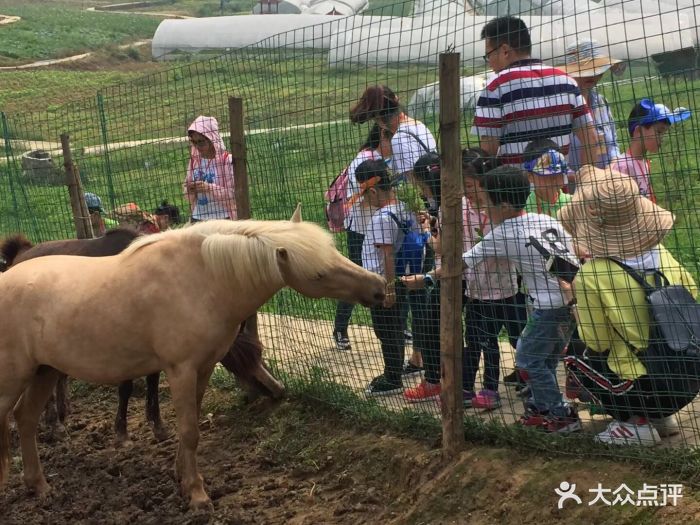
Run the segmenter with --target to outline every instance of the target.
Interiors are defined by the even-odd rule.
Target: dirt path
[[[511,450],[472,446],[454,461],[444,461],[435,444],[397,437],[376,429],[353,427],[325,408],[286,401],[275,405],[263,400],[244,407],[231,391],[213,390],[207,393],[204,408],[214,414],[202,422],[199,461],[214,508],[213,514],[189,512],[177,493],[172,471],[176,440],[155,444],[142,416],[142,400],[136,398],[129,413],[133,441],[133,448],[116,450],[112,446],[111,420],[115,409],[114,389],[84,389],[73,401],[74,413],[68,422],[69,438],[61,442],[40,443],[40,454],[53,493],[42,502],[26,492],[20,480],[18,451],[13,449],[13,467],[9,485],[0,494],[0,522],[4,525],[24,525],[29,523],[170,524],[280,524],[291,525],[348,524],[565,524],[697,523],[700,518],[700,496],[686,488],[676,507],[643,508],[630,505],[611,507],[587,504],[592,498],[586,492],[599,484],[614,489],[624,484],[636,492],[644,484],[673,483],[627,465],[586,460],[554,459],[516,454]],[[583,497],[583,505],[570,504],[558,511],[555,490],[564,479],[577,484],[577,493]],[[173,428],[173,412],[164,390],[163,412],[166,423]]]
[[[384,371],[380,345],[370,326],[350,325],[349,337],[354,344],[352,351],[340,352],[336,350],[331,336],[334,325],[328,321],[310,320],[280,315],[260,314],[259,331],[269,357],[278,361],[283,368],[295,376],[308,377],[311,370],[324,370],[328,379],[350,388],[361,396],[371,379]],[[499,388],[502,404],[499,409],[491,411],[465,410],[465,415],[477,417],[485,421],[496,421],[513,425],[523,412],[522,400],[512,387],[501,384]],[[690,447],[700,445],[700,430],[696,416],[700,411],[700,399],[696,398],[695,402],[680,411],[676,417],[682,430],[679,434],[663,439],[661,446],[667,447],[682,446]],[[436,417],[440,417],[440,408],[436,401],[413,404],[406,402],[401,394],[379,398],[380,403],[392,410],[410,409],[426,412]],[[605,429],[611,419],[606,415],[591,415],[588,404],[577,403],[585,432],[592,435]],[[514,369],[514,351],[508,343],[501,343],[501,377]],[[404,378],[404,387],[415,386],[420,380],[420,376]],[[565,381],[562,365],[559,369],[559,384],[562,389]],[[481,385],[483,368],[476,377],[477,388]],[[406,354],[407,359],[412,348],[407,345]]]

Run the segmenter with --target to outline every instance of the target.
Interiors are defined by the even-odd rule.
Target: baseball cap
[[[87,207],[90,210],[96,210],[101,213],[105,213],[102,207],[102,203],[100,197],[93,193],[87,192],[84,195],[84,196]]]
[[[671,125],[689,119],[692,114],[691,110],[681,107],[671,110],[666,106],[662,104],[656,104],[650,99],[645,98],[640,101],[639,106],[647,113],[640,117],[630,121],[628,127],[631,136],[635,129],[640,125],[649,125],[658,122],[666,121]]]
[[[566,175],[570,174],[572,170],[569,169],[566,159],[561,153],[551,148],[538,157],[527,162],[525,162],[523,166],[525,170],[539,176]]]

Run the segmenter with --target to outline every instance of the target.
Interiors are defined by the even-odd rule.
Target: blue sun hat
[[[633,135],[635,129],[640,125],[648,125],[665,121],[672,125],[679,122],[684,121],[690,118],[692,114],[691,110],[681,107],[671,110],[666,106],[662,104],[655,104],[652,99],[645,98],[640,101],[639,106],[646,111],[645,115],[630,122],[628,127],[630,135]]]
[[[568,166],[565,156],[553,149],[549,149],[538,157],[522,164],[525,170],[538,176],[543,176],[564,175],[565,177],[573,172]]]

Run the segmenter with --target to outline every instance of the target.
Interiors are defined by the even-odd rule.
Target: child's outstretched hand
[[[408,289],[412,290],[416,290],[421,289],[425,287],[424,279],[424,275],[410,275],[401,277],[401,281],[404,286]]]

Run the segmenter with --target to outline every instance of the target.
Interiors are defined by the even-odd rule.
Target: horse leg
[[[70,399],[68,393],[68,376],[64,374],[59,374],[58,380],[55,391],[56,393],[56,408],[59,422],[65,425],[66,418],[71,412]]]
[[[204,490],[203,479],[197,470],[196,453],[199,439],[198,416],[199,396],[198,375],[196,371],[190,368],[188,371],[184,365],[176,371],[172,369],[166,372],[167,374],[177,421],[177,430],[179,441],[175,465],[176,475],[180,481],[181,491],[185,497],[189,496],[189,505],[191,509],[210,508],[212,502]]]
[[[279,399],[285,393],[285,386],[271,374],[271,373],[262,361],[258,368],[253,373],[255,379],[263,385],[273,399]]]
[[[121,383],[118,388],[119,399],[116,417],[115,419],[114,428],[116,434],[115,443],[116,448],[131,445],[128,435],[127,428],[127,413],[129,400],[133,390],[133,381],[128,380]]]
[[[17,404],[14,410],[14,415],[19,432],[24,474],[24,484],[39,496],[46,494],[50,488],[44,476],[39,458],[36,440],[37,428],[42,411],[53,391],[60,374],[57,370],[48,367],[39,369]]]
[[[169,434],[162,421],[159,408],[159,386],[160,372],[146,376],[147,389],[146,402],[146,418],[151,427],[156,440],[160,442],[168,438]]]
[[[44,421],[52,435],[58,433],[58,416],[56,399],[53,392],[52,392],[45,408],[44,417]]]

